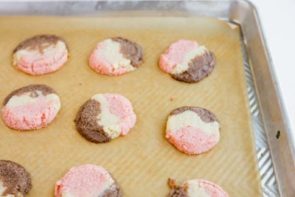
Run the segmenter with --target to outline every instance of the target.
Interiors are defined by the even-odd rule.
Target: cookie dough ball
[[[91,164],[83,165],[71,168],[64,176],[61,180],[57,181],[55,188],[55,197],[97,197],[121,197],[122,193],[120,187],[112,176],[107,170],[102,167]]]
[[[32,37],[25,40],[18,45],[13,52],[13,65],[20,70],[28,74],[33,75],[41,75],[54,72],[61,68],[68,60],[68,50],[65,41],[61,38],[57,36],[53,35],[39,35]]]
[[[32,187],[30,174],[27,172],[25,168],[18,164],[14,162],[6,160],[0,160],[0,196],[7,197],[23,197],[27,194],[28,194]]]
[[[208,76],[213,70],[215,65],[215,58],[212,52],[211,52],[204,46],[200,46],[197,42],[189,40],[179,40],[179,41],[172,43],[169,47],[164,54],[161,55],[159,64],[161,69],[165,72],[170,74],[174,79],[184,82],[188,83],[192,83],[197,82]]]
[[[169,194],[168,197],[229,197],[229,195],[218,185],[212,182],[206,180],[198,179],[190,180],[185,182],[181,185],[177,185],[174,179],[168,179],[168,184],[170,188],[171,189]]]
[[[111,76],[115,76],[122,75],[129,72],[136,70],[143,62],[143,52],[142,47],[138,44],[125,38],[117,37],[116,38],[112,38],[104,40],[98,43],[96,47],[91,54],[89,60],[89,65],[92,69],[98,73]]]
[[[131,102],[125,97],[118,94],[96,94],[94,96],[81,106],[75,120],[77,130],[83,137],[92,142],[99,143],[108,142],[117,137],[127,135],[130,129],[134,127],[136,120],[136,116],[133,110]]]
[[[28,130],[39,129],[45,127],[54,120],[60,109],[61,105],[60,99],[56,92],[51,88],[45,85],[38,85],[31,85],[20,88],[10,93],[5,99],[3,103],[2,114],[2,118],[5,124],[9,127],[13,129],[20,130]]]
[[[207,151],[211,149],[219,142],[220,136],[220,126],[215,115],[211,112],[204,108],[188,106],[184,106],[176,109],[171,112],[168,118],[166,129],[166,137],[169,142],[173,145],[180,151],[184,153],[192,155],[195,154],[200,154]]]

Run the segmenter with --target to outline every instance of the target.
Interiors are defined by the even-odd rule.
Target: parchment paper
[[[188,179],[201,178],[207,179],[215,182],[222,186],[232,197],[252,197],[261,195],[257,169],[253,135],[250,124],[246,87],[240,47],[240,34],[239,29],[217,19],[201,18],[164,18],[98,18],[92,17],[77,18],[55,17],[0,17],[0,100],[4,99],[12,90],[29,84],[36,83],[46,84],[54,88],[60,95],[62,102],[62,108],[54,122],[45,129],[29,132],[22,132],[9,129],[0,121],[0,159],[12,160],[23,165],[32,174],[33,188],[28,196],[33,197],[42,197],[53,196],[55,182],[64,175],[70,167],[81,164],[90,163],[104,166],[112,173],[121,186],[126,197],[160,197],[168,194],[167,180],[169,176],[181,182]],[[73,120],[80,106],[94,94],[107,92],[120,93],[131,100],[138,118],[135,128],[125,137],[119,138],[107,144],[96,144],[88,142],[76,132]],[[221,124],[221,141],[211,152],[197,156],[188,156],[178,151],[164,139],[164,134],[166,119],[169,112],[175,108],[184,105],[189,105],[205,107],[216,114]],[[52,74],[37,77],[27,75],[15,69],[11,64],[12,51],[19,42],[36,34],[55,34],[61,36],[67,41],[70,52],[70,58],[67,64],[60,70]],[[158,64],[159,57],[169,44],[181,38],[197,40],[200,44],[204,44],[215,53],[217,60],[216,68],[210,76],[197,84],[188,84],[176,81],[159,69]],[[100,40],[115,36],[122,36],[138,42],[144,49],[144,56],[145,62],[137,71],[118,77],[110,77],[97,74],[89,68],[87,63],[90,52]]]

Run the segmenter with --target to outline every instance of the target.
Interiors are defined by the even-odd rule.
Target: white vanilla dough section
[[[104,131],[105,132],[110,136],[108,137],[114,138],[118,137],[121,133],[120,123],[119,125],[120,120],[117,116],[111,113],[109,109],[110,109],[109,103],[106,98],[106,97],[101,94],[97,94],[92,97],[92,99],[93,99],[100,103],[100,112],[97,118],[98,124],[102,126]]]
[[[34,49],[26,48],[18,50],[14,53],[13,64],[15,65],[24,57],[28,60],[38,60],[38,58],[42,58],[46,57],[50,58],[54,57],[59,58],[60,54],[64,54],[65,51],[67,51],[67,48],[64,42],[60,41],[59,41],[55,44],[44,43],[44,48],[42,51],[42,52],[37,48],[38,49]]]
[[[174,133],[183,128],[190,126],[194,128],[198,128],[202,130],[205,134],[211,135],[218,134],[219,132],[220,125],[217,121],[211,122],[206,122],[202,120],[198,114],[190,110],[187,110],[181,113],[169,116],[166,127],[166,132],[170,132]]]
[[[29,95],[33,92],[28,92],[20,95],[16,95],[11,97],[5,106],[8,107],[16,107],[20,106],[25,105],[36,102],[37,99],[42,98],[47,99],[45,100],[49,103],[51,102],[55,104],[55,105],[53,106],[59,110],[61,106],[60,101],[59,95],[52,93],[45,96],[44,96],[40,90],[34,92],[37,94],[36,97],[32,97]]]
[[[106,40],[98,44],[103,46],[103,48],[98,52],[100,52],[102,57],[106,59],[113,67],[114,70],[118,70],[118,69],[123,67],[127,70],[125,71],[132,71],[136,69],[131,65],[131,61],[130,60],[125,58],[121,52],[121,47],[120,43],[117,42],[112,40],[113,39],[106,39]]]
[[[200,186],[199,182],[195,180],[192,180],[185,183],[188,185],[188,189],[187,191],[188,197],[211,197],[205,189],[201,187]]]
[[[194,58],[203,54],[207,51],[206,47],[202,46],[200,46],[196,45],[196,48],[185,54],[184,53],[183,61],[175,66],[172,71],[172,74],[179,74],[184,72],[189,69],[189,64]]]

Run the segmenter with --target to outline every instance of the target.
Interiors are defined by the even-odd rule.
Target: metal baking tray
[[[263,196],[276,197],[280,196],[287,197],[295,197],[295,189],[294,144],[291,131],[286,118],[272,66],[272,62],[264,38],[258,14],[253,4],[244,0],[232,0],[224,1],[213,0],[209,1],[107,1],[81,1],[25,2],[0,2],[0,15],[42,15],[83,16],[87,15],[108,16],[125,16],[128,10],[128,17],[131,14],[135,16],[208,16],[213,17],[239,25],[241,29],[241,35],[242,49],[244,57],[244,65],[247,82],[249,104],[252,118],[253,128],[255,132],[256,152],[259,171],[261,179],[261,187],[263,192]]]

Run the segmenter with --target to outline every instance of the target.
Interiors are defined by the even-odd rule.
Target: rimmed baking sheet
[[[0,96],[1,101],[14,89],[31,83],[44,83],[54,88],[61,95],[62,109],[57,118],[48,128],[32,132],[21,132],[10,130],[1,121],[0,144],[0,151],[1,159],[8,159],[18,162],[24,166],[31,172],[33,180],[33,188],[29,196],[53,196],[54,183],[72,166],[87,163],[92,163],[104,166],[114,175],[123,189],[125,196],[164,196],[168,193],[167,178],[172,177],[180,181],[195,178],[204,178],[218,183],[232,196],[261,196],[260,183],[256,162],[255,143],[248,101],[248,95],[240,39],[240,30],[235,26],[230,26],[226,22],[211,18],[197,17],[137,17],[105,18],[85,17],[81,18],[69,17],[1,17],[0,24],[0,81],[2,85]],[[108,144],[94,144],[87,141],[76,132],[73,120],[80,105],[95,93],[116,92],[129,98],[133,104],[138,118],[136,126],[126,137],[120,138]],[[186,156],[175,149],[164,139],[164,129],[167,116],[172,109],[184,105],[193,105],[207,108],[216,114],[221,124],[221,141],[211,152],[198,156]],[[15,46],[24,39],[34,35],[43,33],[56,34],[64,38],[68,43],[71,55],[69,61],[60,71],[46,76],[34,77],[21,73],[11,66],[11,53]],[[197,84],[187,84],[176,81],[160,70],[157,65],[159,56],[170,43],[181,38],[197,40],[200,44],[204,44],[215,53],[217,61],[216,68],[210,76]],[[144,49],[144,55],[145,63],[136,71],[120,77],[109,77],[96,74],[87,65],[88,56],[99,40],[114,36],[122,36],[133,40],[141,44]]]

